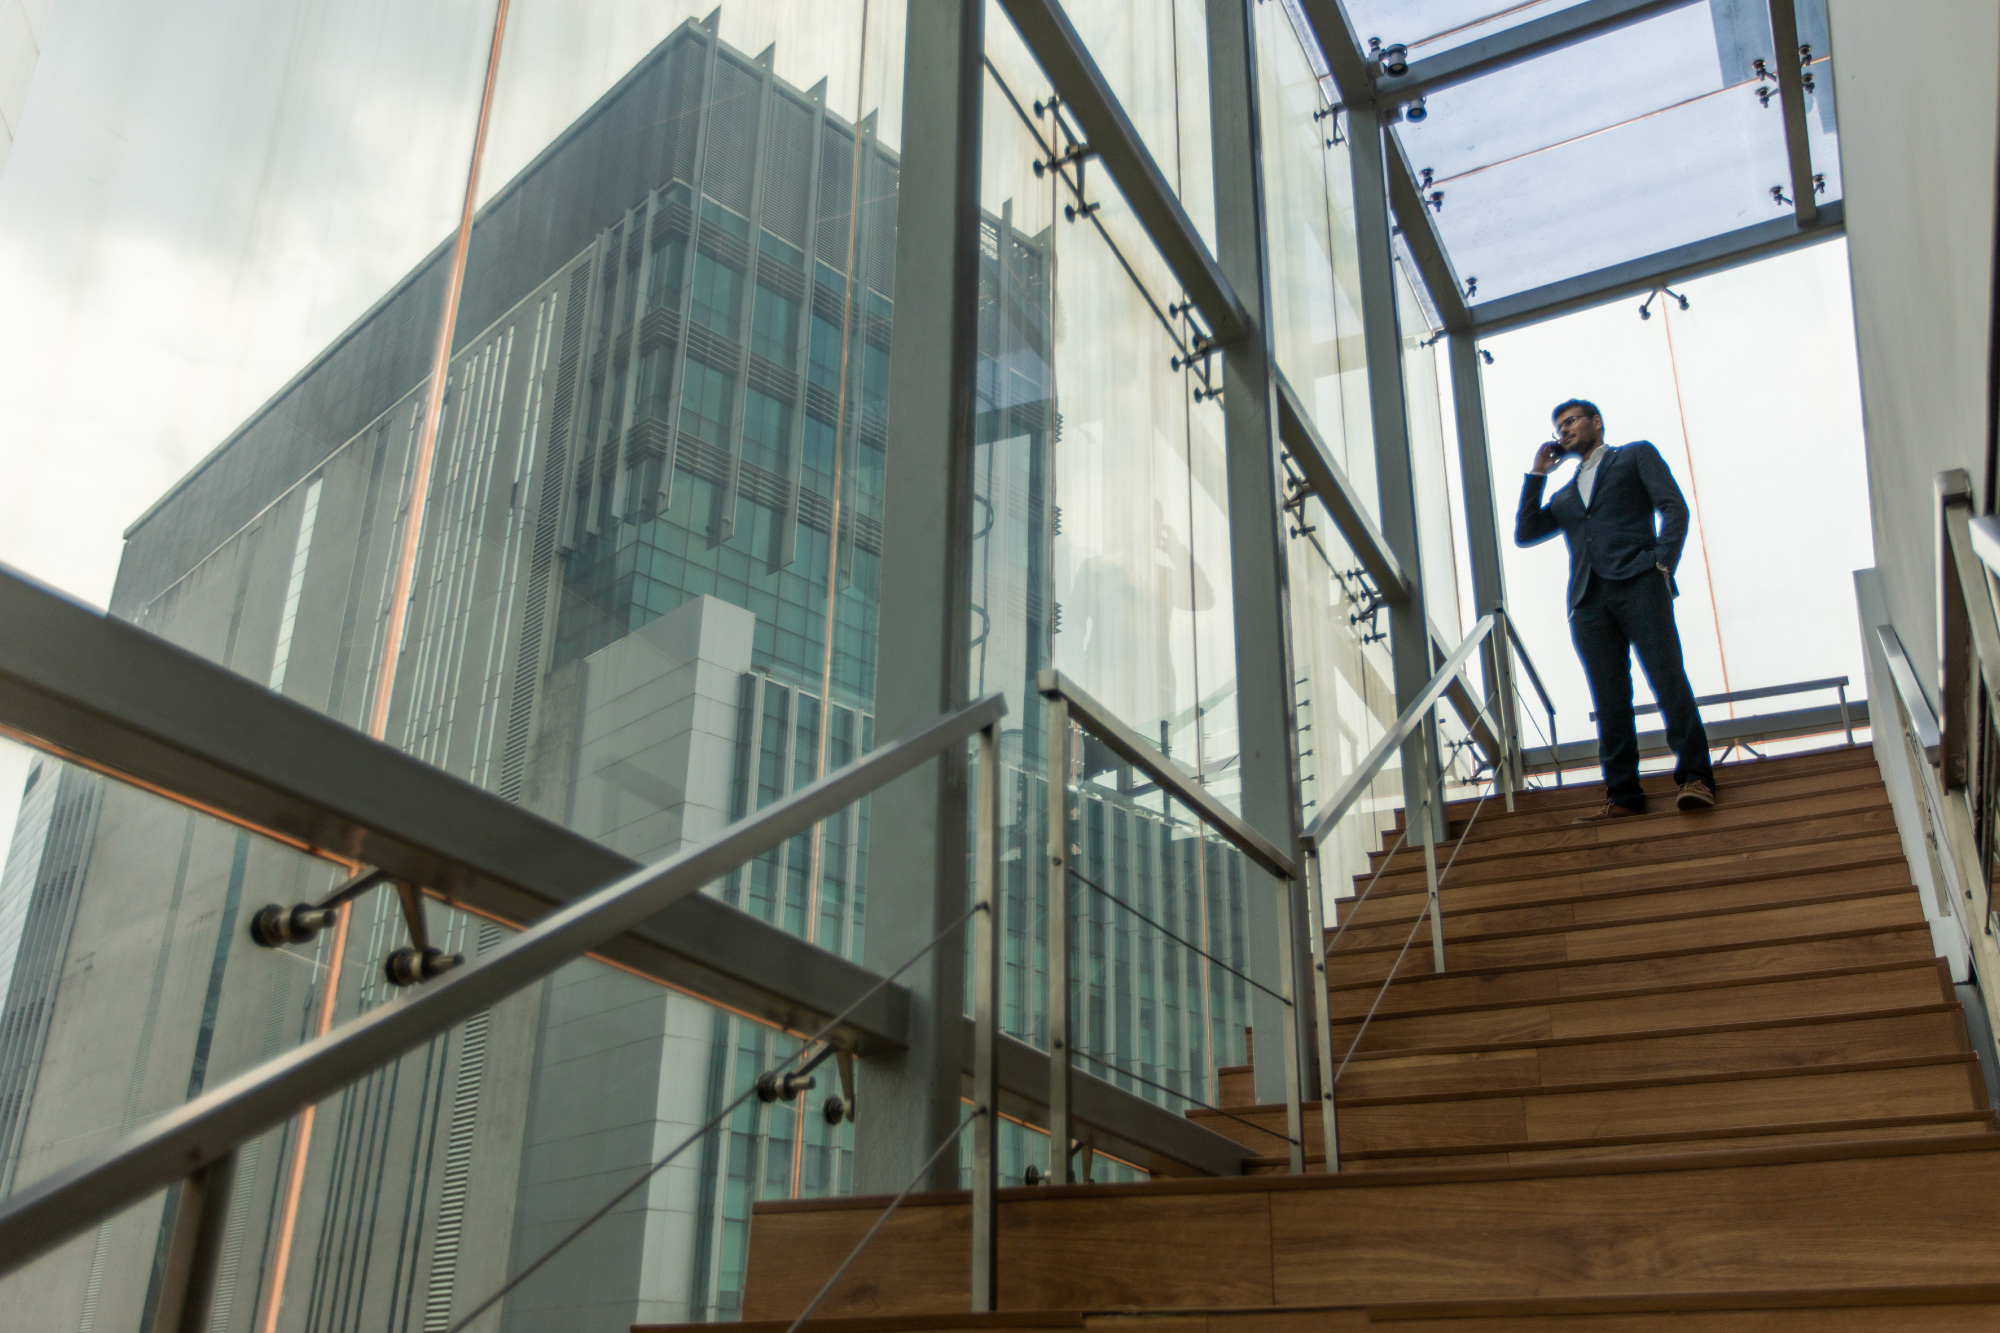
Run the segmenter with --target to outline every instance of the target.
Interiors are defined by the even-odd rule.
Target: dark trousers
[[[1631,658],[1634,649],[1659,705],[1668,742],[1676,755],[1675,783],[1699,779],[1713,787],[1714,779],[1707,739],[1684,668],[1669,585],[1664,574],[1652,571],[1630,579],[1610,580],[1592,575],[1582,598],[1572,609],[1570,621],[1573,639],[1587,675],[1597,715],[1601,761],[1609,801],[1635,809],[1644,809],[1632,697]]]

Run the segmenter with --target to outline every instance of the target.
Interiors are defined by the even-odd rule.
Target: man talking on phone
[[[1572,637],[1589,681],[1597,715],[1606,804],[1576,822],[1592,823],[1644,813],[1647,800],[1640,781],[1630,662],[1635,649],[1664,719],[1667,741],[1676,755],[1677,808],[1686,811],[1710,809],[1714,803],[1714,778],[1707,738],[1685,671],[1672,605],[1678,591],[1674,579],[1688,529],[1688,508],[1658,449],[1644,440],[1613,448],[1603,444],[1603,418],[1594,404],[1572,398],[1552,412],[1557,439],[1542,445],[1524,482],[1514,539],[1522,547],[1537,545],[1561,532],[1567,540],[1571,562],[1567,596]],[[1548,475],[1571,454],[1580,460],[1576,475],[1543,504]]]

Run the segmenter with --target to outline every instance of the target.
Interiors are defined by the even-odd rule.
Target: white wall
[[[1829,0],[1834,74],[1876,553],[1883,603],[1927,689],[1937,680],[1935,473],[1963,466],[1983,496],[1995,213],[1996,107],[2000,105],[2000,6],[1973,0]]]

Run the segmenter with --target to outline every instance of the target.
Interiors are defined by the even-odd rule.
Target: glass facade
[[[0,163],[0,397],[35,452],[0,451],[0,559],[108,604],[109,614],[637,863],[681,854],[875,749],[885,626],[934,623],[965,651],[967,693],[1007,698],[1001,741],[1001,1022],[1005,1035],[1047,1050],[1051,852],[1067,852],[1075,1052],[1081,1074],[1178,1113],[1221,1099],[1222,1073],[1248,1063],[1262,872],[1096,736],[1074,733],[1068,770],[1052,773],[1039,673],[1057,669],[1231,810],[1243,810],[1244,768],[1292,745],[1301,822],[1343,786],[1398,714],[1382,592],[1364,572],[1367,528],[1408,508],[1378,482],[1406,448],[1416,501],[1410,565],[1439,650],[1472,625],[1467,505],[1437,301],[1402,252],[1365,327],[1358,213],[1372,207],[1305,12],[1291,0],[1243,6],[1254,58],[1261,208],[1216,197],[1223,125],[1211,105],[1212,3],[1072,4],[1069,20],[1191,230],[1163,240],[1174,210],[1113,171],[999,3],[986,4],[977,171],[976,343],[966,608],[883,605],[883,571],[919,542],[888,522],[898,402],[895,322],[945,295],[896,287],[930,201],[905,196],[904,81],[928,53],[905,50],[906,0],[616,0],[583,8],[529,0],[436,12],[345,0],[263,16],[142,23],[78,25],[34,67],[64,97],[131,69],[134,96],[97,117],[29,119]],[[452,1328],[513,1275],[535,1270],[469,1326],[481,1333],[739,1317],[756,1203],[852,1193],[859,1130],[820,1113],[835,1067],[800,1101],[742,1097],[807,1035],[597,956],[576,959],[241,1147],[210,1327],[216,1333]],[[11,738],[0,717],[0,781],[20,797],[0,871],[0,1197],[112,1143],[241,1072],[397,1001],[384,961],[410,937],[404,901],[377,888],[310,939],[268,948],[251,937],[259,909],[320,901],[357,867]],[[1391,129],[1446,193],[1436,226],[1484,297],[1536,286],[1572,260],[1540,210],[1549,171],[1596,173],[1593,264],[1740,221],[1742,180],[1784,166],[1775,124],[1740,78],[1711,79],[1704,47],[1606,108],[1547,104],[1526,121],[1484,113],[1500,82],[1438,94],[1432,124]],[[1232,452],[1266,447],[1293,478],[1299,461],[1225,412],[1223,360],[1189,290],[1189,248],[1236,252],[1262,219],[1271,356],[1368,519],[1344,527],[1324,498],[1232,494]],[[876,851],[912,826],[905,812],[865,798],[707,886],[743,929],[861,963],[871,912],[901,910]],[[145,1328],[165,1271],[171,1191],[104,1220],[0,1282],[26,1327]],[[1241,515],[1284,497],[1282,645],[1239,630]],[[1403,783],[1393,760],[1321,850],[1331,898],[1344,897],[1395,828]],[[1411,22],[1429,54],[1562,6],[1348,6],[1362,25]],[[1642,228],[1617,174],[1670,138],[1698,180],[1682,213]],[[412,907],[442,949],[476,960],[522,928],[434,890]],[[1291,733],[1246,736],[1238,679],[1270,679],[1273,655],[1293,665]],[[1507,75],[1533,78],[1695,21],[1678,10]],[[1378,441],[1369,347],[1400,363],[1406,438]],[[1048,1136],[1010,1120],[999,1137],[1004,1182],[1050,1166]],[[1479,766],[1460,721],[1444,724],[1449,789],[1471,791]],[[1679,322],[1695,346],[1677,373],[1720,381],[1727,344]],[[1815,162],[1834,153],[1830,63],[1817,63]],[[1071,827],[1049,828],[1050,784],[1071,792]],[[1096,1180],[1141,1179],[1138,1165],[1100,1156]]]

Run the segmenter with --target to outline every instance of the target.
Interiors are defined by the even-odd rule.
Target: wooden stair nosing
[[[1524,828],[1488,827],[1482,819],[1471,833],[1459,830],[1445,836],[1439,844],[1456,846],[1460,862],[1471,864],[1531,853],[1533,848],[1495,844],[1544,837],[1567,830],[1603,835],[1589,840],[1567,840],[1547,850],[1582,850],[1639,843],[1701,831],[1690,824],[1710,825],[1709,832],[1735,832],[1797,822],[1801,818],[1822,818],[1888,807],[1886,788],[1878,781],[1841,788],[1814,796],[1774,797],[1762,802],[1744,801],[1695,812],[1674,810],[1648,811],[1637,817],[1591,825],[1563,824],[1541,825]],[[1384,847],[1368,853],[1371,870],[1404,848]],[[1803,811],[1794,808],[1806,805],[1820,807]]]
[[[1560,1084],[1337,1099],[1337,1109],[1350,1109],[1515,1099],[1532,1099],[1589,1094],[1640,1091],[1659,1088],[1705,1086],[1958,1065],[1977,1067],[1977,1056],[1969,1050],[1945,1055],[1908,1056],[1813,1066],[1782,1066],[1664,1077],[1629,1078]],[[1286,1111],[1282,1104],[1262,1103],[1233,1109],[1243,1120],[1258,1114],[1282,1122]],[[1221,1117],[1218,1111],[1192,1107],[1185,1113],[1190,1120],[1205,1121]],[[1272,1132],[1257,1123],[1258,1132]]]
[[[1748,872],[1719,874],[1683,882],[1561,892],[1552,896],[1497,899],[1473,909],[1446,909],[1447,919],[1453,910],[1505,910],[1563,905],[1762,882],[1778,879],[1801,878],[1907,865],[1899,840],[1892,834],[1873,834],[1852,841],[1879,840],[1881,845],[1877,850],[1832,864],[1816,864],[1804,870],[1796,866],[1756,867]],[[1412,887],[1392,889],[1379,885],[1365,901],[1377,903],[1427,895],[1427,883],[1421,881]],[[1441,884],[1441,901],[1449,901],[1449,889],[1488,888],[1515,881],[1501,881],[1468,886]],[[1359,895],[1334,900],[1336,908],[1359,903]],[[1553,880],[1550,893],[1561,887],[1561,880]],[[1338,927],[1324,927],[1329,937]]]
[[[1702,909],[1599,921],[1570,922],[1539,927],[1489,931],[1451,931],[1451,913],[1444,913],[1446,945],[1531,938],[1535,936],[1672,923],[1740,915],[1761,911],[1777,911],[1828,903],[1851,902],[1871,898],[1893,898],[1918,892],[1912,882],[1792,899],[1742,901]],[[1357,944],[1347,944],[1355,937],[1351,933],[1344,938],[1339,957],[1356,957],[1371,953],[1389,952],[1400,947],[1399,943],[1372,944],[1365,935]],[[1418,942],[1428,942],[1428,933],[1420,929],[1417,936]]]
[[[1738,788],[1766,781],[1858,767],[1879,768],[1870,745],[1807,752],[1715,766],[1718,788]],[[1601,778],[1587,782],[1570,783],[1560,788],[1537,788],[1516,792],[1517,811],[1525,805],[1535,811],[1582,807],[1603,803],[1605,786]],[[1669,772],[1642,773],[1641,780],[1648,794],[1668,794],[1676,789]],[[1445,809],[1449,816],[1469,810],[1478,798],[1459,798],[1447,803]],[[1396,827],[1400,827],[1403,811],[1396,810]]]
[[[1898,959],[1881,962],[1747,977],[1678,982],[1609,991],[1595,991],[1564,995],[1548,995],[1474,1003],[1459,1003],[1420,1009],[1400,1010],[1375,1016],[1374,1022],[1391,1022],[1406,1018],[1443,1016],[1529,1006],[1591,1003],[1607,1000],[1693,992],[1702,990],[1822,979],[1923,967],[1938,961],[1934,958]],[[1360,1022],[1360,1016],[1335,1016],[1332,1025],[1335,1031]],[[1449,972],[1438,977],[1465,974]]]
[[[1943,1136],[1949,1140],[2000,1134],[2000,1121],[1992,1111],[1973,1111],[1731,1127],[1714,1127],[1647,1134],[1552,1140],[1539,1140],[1497,1144],[1443,1145],[1404,1148],[1342,1151],[1342,1162],[1389,1162],[1407,1159],[1495,1157],[1515,1153],[1568,1152],[1641,1147],[1681,1143],[1699,1145],[1720,1139],[1781,1138],[1809,1134],[1863,1133],[1959,1124],[1984,1128],[1968,1128],[1963,1135]],[[1246,1159],[1245,1169],[1289,1164],[1288,1154],[1265,1154]],[[1307,1164],[1324,1163],[1324,1154],[1309,1147],[1305,1157]],[[1411,1166],[1410,1171],[1435,1170],[1435,1166]],[[1871,1140],[1856,1138],[1854,1144],[1872,1141],[1894,1142],[1903,1140]]]
[[[1349,1059],[1358,1063],[1417,1057],[1488,1054],[1587,1045],[1607,1045],[1685,1037],[1721,1036],[1733,1033],[1816,1026],[1938,1014],[1963,1014],[1962,1006],[1954,999],[1925,1005],[1910,1005],[1874,1010],[1838,1012],[1659,1029],[1638,1030],[1610,1035],[1596,1034],[1540,1039],[1528,1042],[1475,1043],[1353,1052]]]
[[[1395,974],[1395,983],[1426,984],[1457,978],[1496,976],[1563,968],[1625,964],[1799,944],[1928,930],[1927,921],[1898,926],[1876,925],[1731,942],[1710,946],[1636,952],[1623,954],[1455,969],[1439,973]],[[1329,985],[1329,992],[1376,990],[1392,977],[1381,977],[1348,984]]]
[[[1691,860],[1751,852],[1771,852],[1803,847],[1818,847],[1894,833],[1893,811],[1885,805],[1878,810],[1820,817],[1815,821],[1780,822],[1759,827],[1783,831],[1783,835],[1755,841],[1752,845],[1713,848],[1685,845],[1669,846],[1666,836],[1652,841],[1660,846],[1650,855],[1624,855],[1591,861],[1580,857],[1648,844],[1610,844],[1535,854],[1519,853],[1466,863],[1469,871],[1490,871],[1512,866],[1519,872],[1509,875],[1461,875],[1459,883],[1489,884],[1510,883],[1552,875],[1568,875],[1669,865]],[[1427,887],[1427,873],[1420,860],[1415,866],[1379,876],[1384,885],[1413,882]],[[1727,829],[1709,835],[1694,831],[1681,836],[1684,843],[1758,831]],[[1888,822],[1887,827],[1854,827],[1858,815],[1877,815]],[[1356,883],[1365,883],[1369,876],[1355,875]]]
[[[2000,1133],[1981,1133],[1965,1136],[1876,1140],[1864,1143],[1716,1150],[1652,1157],[1581,1159],[1571,1162],[1374,1171],[1365,1174],[1319,1173],[1295,1176],[1166,1177],[1145,1182],[1009,1187],[996,1192],[1003,1201],[1136,1198],[1217,1193],[1391,1188],[1449,1183],[1473,1183],[1780,1166],[1797,1163],[2000,1152]],[[880,1212],[894,1195],[851,1195],[811,1199],[758,1201],[753,1208],[758,1214],[848,1210]],[[971,1196],[967,1189],[910,1195],[903,1208],[965,1204]]]
[[[1847,792],[1884,785],[1880,770],[1874,764],[1820,773],[1783,776],[1764,782],[1721,788],[1715,810],[1732,810],[1807,799],[1830,792]],[[1574,826],[1574,810],[1590,808],[1566,806],[1516,810],[1510,813],[1494,805],[1493,798],[1488,798],[1475,821],[1468,808],[1465,820],[1449,820],[1445,839],[1452,840],[1464,833],[1464,825],[1469,819],[1475,828],[1467,844],[1493,837],[1513,836]],[[1671,805],[1648,809],[1637,817],[1649,823],[1666,822],[1686,813]],[[1370,855],[1388,851],[1397,841],[1402,829],[1400,822],[1381,834],[1381,843]],[[1816,791],[1770,791],[1781,784],[1799,784],[1822,780],[1826,785]],[[1636,827],[1628,822],[1615,827]]]
[[[1637,1293],[1609,1296],[1503,1298],[1476,1300],[1371,1303],[1364,1307],[1371,1322],[1397,1322],[1462,1318],[1559,1316],[1668,1312],[1717,1312],[1726,1311],[1970,1305],[2000,1302],[2000,1283],[1967,1283],[1918,1286],[1857,1285],[1852,1287],[1796,1289],[1753,1289],[1692,1293]],[[1316,1308],[1331,1310],[1350,1307],[1325,1306]]]

